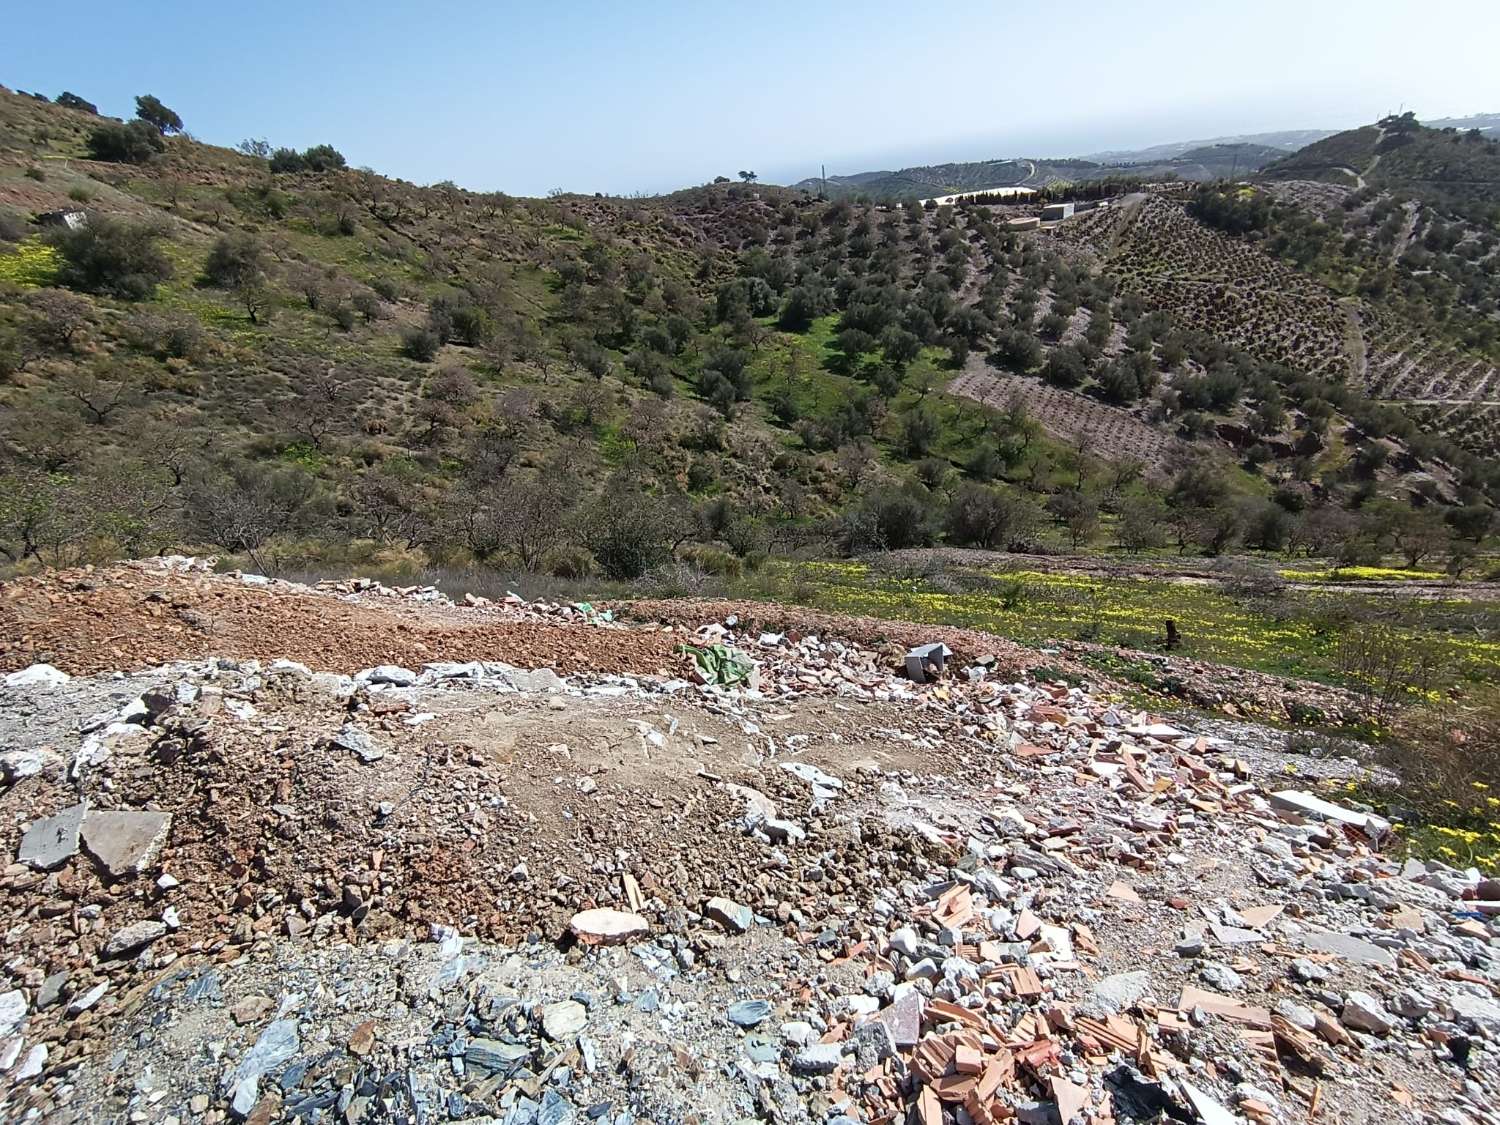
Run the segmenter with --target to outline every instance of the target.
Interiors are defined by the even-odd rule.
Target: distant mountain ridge
[[[935,164],[802,179],[791,187],[815,193],[826,190],[834,198],[860,195],[887,200],[922,199],[1007,186],[1043,187],[1061,181],[1095,180],[1120,175],[1205,181],[1254,173],[1298,151],[1342,134],[1328,128],[1278,131],[1166,143],[1133,150],[1104,150],[1073,158],[1011,158]],[[1484,113],[1461,118],[1435,119],[1425,124],[1432,129],[1477,129],[1486,136],[1500,136],[1500,113]]]

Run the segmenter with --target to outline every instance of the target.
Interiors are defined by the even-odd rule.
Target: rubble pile
[[[763,1120],[800,1123],[1343,1122],[1495,1122],[1500,881],[1437,864],[1389,857],[1390,824],[1299,779],[1297,760],[1196,731],[1193,717],[1148,715],[1098,687],[1036,681],[934,641],[905,650],[749,627],[734,615],[689,629],[622,627],[588,606],[454,605],[417,590],[279,588],[182,568],[156,568],[128,596],[148,608],[159,589],[202,605],[252,596],[273,614],[370,597],[438,616],[451,646],[420,660],[316,667],[287,657],[211,656],[97,672],[67,615],[44,639],[57,662],[14,669],[0,685],[0,823],[7,979],[0,983],[0,1115],[25,1120],[605,1123]],[[548,617],[553,660],[506,662],[503,639],[458,618]],[[120,582],[74,574],[44,591],[62,605]],[[620,653],[664,652],[665,667],[621,672]],[[538,634],[512,633],[519,652],[534,653]]]

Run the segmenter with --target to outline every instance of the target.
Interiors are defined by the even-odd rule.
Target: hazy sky
[[[1022,155],[1064,155],[1242,132],[1354,125],[1404,105],[1426,118],[1500,110],[1500,0],[1206,0],[1077,0],[1070,4],[810,0],[475,3],[307,0],[234,4],[82,0],[48,17],[38,9],[0,42],[0,83],[52,95],[69,88],[114,115],[130,116],[135,93],[151,92],[176,109],[198,138],[225,145],[254,136],[300,148],[327,140],[356,164],[421,183],[450,178],[467,187],[538,195],[553,187],[620,193],[669,189],[749,168],[768,181],[791,182],[827,164],[829,174],[928,162]]]

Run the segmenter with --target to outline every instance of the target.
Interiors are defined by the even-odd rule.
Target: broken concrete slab
[[[85,816],[82,829],[82,839],[85,850],[115,878],[142,873],[154,863],[168,837],[172,819],[169,813],[144,811],[95,810]]]
[[[50,870],[61,866],[78,853],[80,845],[80,835],[87,810],[87,803],[79,803],[42,820],[34,822],[23,834],[18,851],[17,860],[39,870]]]
[[[1381,837],[1390,831],[1390,822],[1378,816],[1346,808],[1302,790],[1282,790],[1268,795],[1268,801],[1273,807],[1318,820],[1335,822],[1362,830],[1374,837]]]
[[[1141,970],[1114,974],[1098,981],[1079,1009],[1080,1014],[1091,1017],[1099,1017],[1117,1014],[1131,1008],[1150,990],[1149,972]]]

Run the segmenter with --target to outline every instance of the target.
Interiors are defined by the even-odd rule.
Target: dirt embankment
[[[116,567],[18,579],[0,588],[0,670],[9,671],[44,661],[74,675],[133,669],[209,655],[249,659],[292,659],[320,671],[348,672],[380,664],[417,665],[434,660],[493,660],[530,668],[549,667],[561,673],[582,670],[628,674],[675,674],[687,667],[675,650],[681,638],[655,630],[616,631],[603,646],[586,630],[528,620],[500,606],[476,609],[433,604],[360,604],[291,584],[249,585],[219,576]]]

